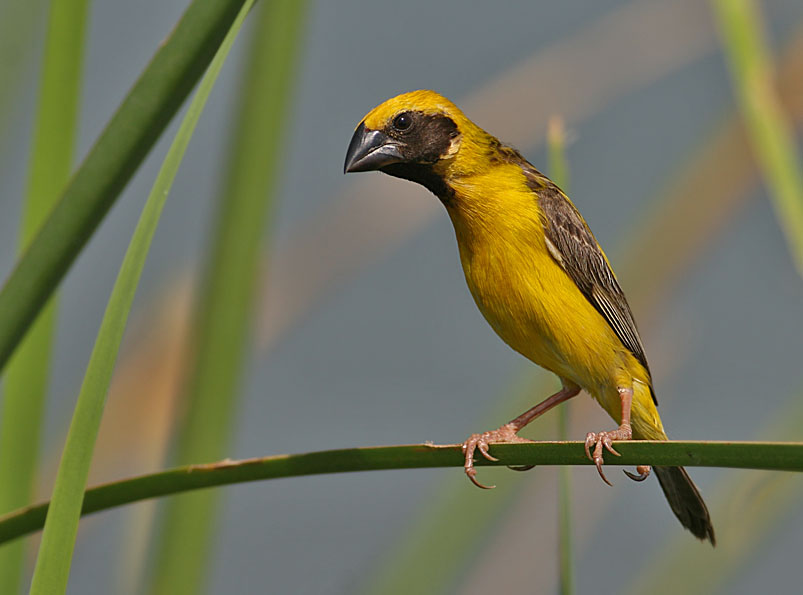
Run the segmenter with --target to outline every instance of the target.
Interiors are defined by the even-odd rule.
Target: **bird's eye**
[[[392,122],[393,128],[399,131],[404,131],[409,129],[412,124],[412,118],[410,114],[405,112],[396,116]]]

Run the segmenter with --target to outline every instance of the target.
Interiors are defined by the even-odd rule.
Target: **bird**
[[[536,417],[586,390],[619,425],[613,430],[587,433],[584,444],[585,452],[602,479],[610,484],[602,468],[604,450],[618,456],[612,442],[627,440],[668,440],[657,410],[657,401],[643,344],[630,308],[609,261],[578,209],[560,188],[525,159],[519,151],[503,143],[470,120],[454,103],[432,90],[416,90],[388,99],[369,112],[355,129],[346,153],[344,173],[376,171],[420,184],[434,194],[444,206],[452,222],[466,283],[480,312],[500,338],[515,351],[559,377],[562,387],[559,391],[496,430],[473,434],[462,444],[465,474],[478,487],[489,488],[478,481],[474,463],[477,451],[488,460],[498,461],[489,451],[491,443],[532,442],[517,434]],[[697,538],[716,544],[709,510],[685,468],[655,466],[654,471],[671,508],[681,524]],[[643,481],[651,473],[651,466],[639,465],[636,474],[624,471],[632,480]]]

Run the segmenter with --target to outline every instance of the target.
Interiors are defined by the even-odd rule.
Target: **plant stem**
[[[559,470],[558,494],[559,540],[559,586],[561,595],[570,595],[575,592],[574,582],[574,562],[572,540],[572,508],[571,485],[571,469],[566,465]],[[562,118],[554,117],[549,121],[548,134],[549,166],[552,179],[565,193],[569,194],[569,169],[565,151],[566,139],[565,128]],[[556,416],[558,431],[558,440],[565,441],[568,437],[570,402],[566,402],[559,407]]]
[[[460,445],[437,446],[424,444],[370,447],[324,451],[186,466],[100,485],[87,490],[83,502],[82,515],[88,514],[148,499],[194,490],[262,480],[323,474],[381,470],[452,467],[461,468],[464,463]],[[631,466],[641,464],[695,467],[719,467],[803,472],[803,442],[746,442],[629,441],[613,443],[620,455],[608,463]],[[492,452],[502,460],[494,463],[483,459],[475,462],[482,466],[527,465],[592,465],[585,455],[582,442],[536,442],[523,444],[498,444],[492,446]],[[48,506],[47,501],[0,517],[0,544],[40,529],[43,525]]]

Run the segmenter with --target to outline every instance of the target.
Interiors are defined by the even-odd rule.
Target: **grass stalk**
[[[193,0],[174,30],[136,82],[86,157],[0,291],[0,371],[12,353],[99,224],[205,70],[245,0]]]
[[[572,538],[572,510],[571,467],[565,466],[559,470],[558,478],[559,564],[559,590],[562,595],[570,595],[575,592],[575,578]],[[566,137],[564,123],[561,117],[553,117],[549,123],[547,144],[548,142],[549,168],[552,179],[565,193],[569,194],[569,169],[566,154]],[[559,406],[556,415],[558,441],[568,440],[570,401]]]
[[[179,434],[177,459],[181,463],[213,461],[227,456],[254,316],[254,300],[258,286],[262,247],[267,216],[271,213],[277,185],[277,173],[283,158],[282,143],[287,124],[307,3],[294,0],[274,0],[259,7],[251,48],[237,110],[227,174],[220,192],[214,237],[195,313],[194,350],[185,390],[188,413]],[[151,590],[155,593],[176,594],[201,592],[215,531],[220,493],[207,491],[183,496],[168,503],[162,527]]]
[[[762,18],[756,4],[751,0],[711,0],[723,42],[723,46],[734,81],[735,90],[749,134],[752,146],[769,188],[774,209],[798,272],[803,276],[803,172],[800,167],[801,156],[795,141],[794,129],[782,105],[776,88],[772,60],[764,35]]]
[[[193,131],[220,70],[253,1],[247,0],[213,58],[164,161],[147,201],[126,253],[105,312],[80,392],[59,467],[34,572],[30,593],[36,595],[64,593],[67,587],[72,556],[91,459],[115,362],[137,286],[163,207]]]
[[[444,445],[416,444],[411,445],[366,447],[272,456],[235,461],[227,460],[215,463],[190,465],[104,484],[88,489],[84,498],[81,513],[85,515],[140,501],[189,491],[270,479],[348,472],[430,468],[463,467],[461,445]],[[718,467],[803,472],[803,442],[647,441],[629,441],[613,443],[622,456],[610,463],[619,466],[632,466],[642,464],[695,467]],[[584,453],[583,442],[536,442],[516,444],[499,444],[492,446],[493,453],[500,458],[500,462],[476,461],[481,466],[529,465],[592,465]],[[43,502],[0,517],[0,544],[36,531],[43,526],[49,503]]]
[[[53,0],[50,9],[27,192],[19,241],[21,253],[29,244],[69,179],[77,133],[88,0]],[[5,389],[0,420],[0,511],[5,512],[31,502],[39,455],[41,427],[48,382],[55,321],[56,300],[54,296],[47,304],[10,361],[5,378]],[[0,593],[19,593],[23,566],[24,544],[19,542],[0,549]]]

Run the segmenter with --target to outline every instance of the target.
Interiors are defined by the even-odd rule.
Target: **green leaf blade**
[[[88,0],[54,0],[51,4],[28,185],[19,242],[21,252],[27,247],[49,212],[69,178],[77,133]],[[0,420],[0,511],[6,512],[31,502],[39,454],[41,428],[48,385],[57,304],[54,297],[46,305],[12,359],[5,377],[5,391]],[[0,550],[0,593],[19,593],[24,558],[23,543],[15,543]]]
[[[237,407],[240,384],[250,336],[265,226],[272,209],[293,87],[307,3],[296,0],[276,0],[260,6],[239,106],[225,183],[220,192],[213,243],[201,286],[199,303],[195,312],[194,355],[190,365],[187,384],[188,414],[179,434],[177,460],[182,463],[212,461],[227,456]],[[161,531],[151,592],[169,594],[198,593],[202,588],[214,537],[219,499],[216,492],[201,492],[180,497],[169,502]]]
[[[71,561],[91,459],[114,366],[138,283],[156,227],[177,170],[215,80],[253,1],[248,0],[243,6],[211,63],[187,112],[154,184],[130,243],[111,294],[81,388],[56,479],[51,506],[48,511],[30,592],[36,595],[66,592]]]
[[[763,23],[757,6],[750,0],[713,0],[714,11],[723,40],[723,47],[731,69],[736,93],[755,154],[767,183],[778,222],[783,232],[794,263],[799,273],[803,276],[803,171],[800,167],[801,155],[794,136],[794,128],[784,110],[775,86],[772,61],[763,32]]]
[[[114,115],[69,183],[60,199],[19,261],[0,292],[0,370],[4,367],[12,353],[71,265],[206,68],[245,0],[194,0],[166,42],[158,51]]]
[[[454,467],[456,473],[463,465],[461,445],[434,446],[427,444],[366,447],[264,457],[251,459],[185,466],[105,484],[88,489],[81,508],[84,515],[152,498],[162,497],[188,491],[272,479],[347,472]],[[695,466],[803,472],[803,442],[747,442],[630,441],[613,443],[622,456],[607,463],[625,466],[644,464],[671,466]],[[492,446],[493,453],[501,459],[497,463],[478,459],[477,466],[536,465],[592,465],[585,455],[583,442],[535,442],[522,444],[499,444]],[[0,517],[0,543],[4,543],[42,528],[48,507],[47,502],[18,510]]]

